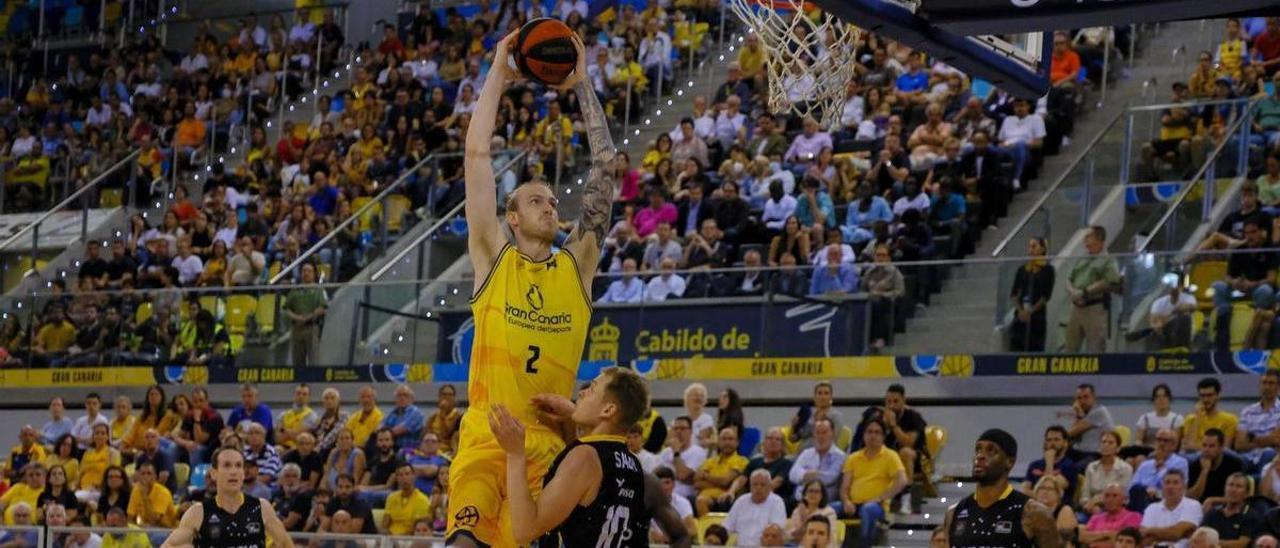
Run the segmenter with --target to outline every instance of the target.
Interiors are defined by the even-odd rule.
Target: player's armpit
[[[1062,538],[1057,528],[1055,519],[1049,509],[1041,503],[1033,499],[1028,500],[1023,510],[1022,527],[1027,536],[1031,538],[1038,548],[1059,548],[1062,544]]]
[[[507,483],[513,535],[517,544],[526,544],[559,526],[569,517],[575,506],[592,502],[595,497],[594,490],[599,487],[603,474],[596,451],[588,445],[581,445],[570,451],[558,468],[555,475],[543,489],[537,501],[532,500],[525,477],[525,464],[508,458]]]
[[[202,503],[194,503],[183,515],[178,525],[164,542],[161,548],[187,548],[193,546],[195,535],[199,528],[203,520],[203,508]]]

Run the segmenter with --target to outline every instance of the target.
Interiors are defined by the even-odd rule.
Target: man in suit
[[[973,149],[963,155],[960,170],[963,184],[966,189],[976,189],[981,201],[979,223],[981,227],[994,226],[999,218],[1003,217],[1007,212],[1009,196],[1003,164],[1010,159],[999,150],[991,146],[990,137],[985,131],[980,130],[975,132],[972,139]]]
[[[715,213],[713,205],[710,200],[704,198],[704,190],[701,184],[690,185],[688,196],[679,204],[677,222],[675,227],[679,235],[683,238],[687,237],[691,234],[696,234],[702,225],[703,221],[709,218],[713,218]]]

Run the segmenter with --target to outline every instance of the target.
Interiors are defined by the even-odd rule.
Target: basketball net
[[[773,113],[791,112],[801,117],[813,116],[824,128],[838,127],[849,83],[855,76],[855,52],[860,30],[830,14],[819,10],[810,3],[797,0],[729,0],[729,5],[741,20],[751,28],[761,41],[768,77],[768,108]]]

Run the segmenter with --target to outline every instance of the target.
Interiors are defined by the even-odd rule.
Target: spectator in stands
[[[633,221],[636,233],[641,238],[647,238],[659,230],[660,225],[667,224],[669,230],[671,225],[678,220],[678,211],[675,205],[667,202],[664,192],[658,189],[652,189],[647,193],[649,205],[636,212]]]
[[[845,459],[845,452],[834,446],[835,434],[833,422],[825,417],[813,418],[813,445],[800,453],[789,471],[789,480],[797,487],[791,498],[798,501],[802,498],[802,486],[812,479],[821,480],[830,500],[836,500],[839,487],[841,468]]]
[[[644,290],[644,302],[660,302],[670,298],[674,299],[682,297],[687,286],[684,278],[675,272],[676,263],[673,259],[664,257],[661,261],[661,272],[649,280]]]
[[[342,410],[340,393],[336,388],[328,387],[322,394],[322,402],[323,410],[315,426],[310,430],[317,443],[317,451],[323,455],[327,455],[336,442],[338,432],[345,426],[349,419],[348,414]]]
[[[1245,335],[1244,345],[1245,349],[1269,347],[1270,326],[1274,317],[1274,289],[1271,282],[1275,279],[1277,261],[1274,253],[1266,250],[1268,246],[1267,226],[1255,217],[1244,221],[1244,242],[1230,255],[1226,279],[1213,283],[1215,312],[1218,329],[1215,346],[1225,348],[1229,345],[1233,294],[1239,292],[1251,298],[1256,312]]]
[[[794,297],[806,296],[809,286],[809,271],[798,268],[795,255],[787,252],[782,254],[779,263],[779,270],[771,276],[771,291],[776,294],[787,295]]]
[[[353,478],[357,474],[363,475],[365,470],[366,458],[363,450],[356,446],[353,432],[348,428],[342,428],[336,438],[336,443],[328,455],[320,489],[336,489],[338,476],[349,475]]]
[[[1008,151],[1015,163],[1012,185],[1015,191],[1021,189],[1026,170],[1032,159],[1033,150],[1040,148],[1046,135],[1044,120],[1039,114],[1032,112],[1030,102],[1024,99],[1015,100],[1014,116],[1005,117],[999,132],[998,138],[1002,149]]]
[[[359,391],[359,399],[360,409],[349,417],[346,428],[352,430],[355,446],[364,447],[370,436],[383,421],[383,411],[376,405],[376,394],[372,386],[366,385]]]
[[[1267,75],[1274,76],[1280,68],[1280,17],[1268,17],[1265,21],[1265,31],[1252,36],[1253,64],[1265,70]]]
[[[847,210],[845,224],[840,227],[844,240],[854,244],[860,244],[873,238],[872,228],[875,222],[880,221],[890,223],[895,219],[891,207],[885,199],[876,193],[875,189],[868,183],[864,183],[858,187],[858,199],[850,204]]]
[[[802,546],[810,547],[812,525],[808,524],[816,521],[826,525],[827,529],[825,533],[829,538],[818,545],[822,547],[834,546],[834,537],[829,534],[839,524],[835,510],[829,505],[825,495],[825,490],[820,480],[814,479],[805,485],[803,491],[803,497],[796,506],[792,513],[787,525],[788,536],[793,541],[800,541]]]
[[[404,463],[399,466],[395,473],[395,479],[398,489],[387,496],[385,505],[386,509],[381,526],[382,530],[392,535],[403,536],[410,535],[413,531],[413,524],[422,519],[429,517],[430,505],[428,497],[415,486],[415,476],[411,465]]]
[[[177,486],[174,462],[167,452],[161,449],[161,434],[153,428],[148,428],[145,433],[143,443],[135,454],[134,461],[135,466],[141,466],[144,462],[152,465],[156,474],[156,481],[173,491]]]
[[[47,454],[44,446],[38,442],[38,434],[32,426],[24,425],[20,428],[19,437],[19,444],[14,446],[11,450],[7,464],[7,468],[10,480],[15,482],[22,478],[18,474],[30,463],[40,463],[46,460]]]
[[[863,185],[874,185],[869,188],[870,194],[896,196],[902,194],[904,189],[904,182],[910,173],[911,161],[907,151],[901,147],[901,136],[891,134],[885,136],[884,143],[869,171]],[[869,194],[858,194],[863,197]]]
[[[1074,420],[1068,427],[1068,436],[1072,443],[1074,452],[1081,456],[1077,460],[1081,466],[1098,458],[1103,434],[1114,430],[1115,425],[1109,410],[1103,405],[1097,402],[1096,389],[1091,383],[1082,383],[1077,387],[1072,409]]]
[[[1280,370],[1267,370],[1259,378],[1260,396],[1259,401],[1244,408],[1239,416],[1237,433],[1232,447],[1245,462],[1247,470],[1258,470],[1275,459],[1277,453],[1276,449],[1280,444],[1280,435],[1275,434],[1280,428]]]
[[[420,444],[415,448],[402,450],[399,458],[412,467],[416,486],[418,490],[429,496],[432,494],[440,469],[449,466],[450,460],[439,452],[440,443],[436,434],[428,431],[422,437]]]
[[[871,321],[872,348],[876,350],[882,349],[891,336],[894,325],[896,305],[898,301],[905,293],[905,282],[901,272],[892,262],[892,252],[888,245],[876,245],[874,253],[874,263],[865,272],[862,278],[862,289],[870,295],[872,307],[872,323]]]
[[[749,476],[749,493],[741,496],[733,504],[723,524],[728,533],[738,536],[739,542],[745,545],[754,543],[751,539],[760,539],[768,526],[775,525],[779,527],[786,527],[787,518],[783,499],[771,491],[771,478],[767,470],[758,469]]]
[[[785,435],[780,428],[771,428],[764,436],[760,448],[760,453],[749,461],[745,470],[730,489],[735,497],[743,493],[747,486],[748,479],[751,473],[758,469],[764,469],[770,471],[772,491],[785,499],[792,496],[792,487],[789,482],[789,475],[792,462],[785,454]]]
[[[1205,528],[1219,532],[1221,540],[1232,546],[1249,546],[1253,536],[1257,537],[1262,526],[1267,507],[1247,498],[1249,479],[1244,473],[1233,473],[1227,480],[1223,497],[1203,499],[1202,508],[1205,509],[1203,523]]]
[[[321,518],[320,532],[351,534],[377,534],[377,529],[370,508],[356,495],[354,478],[347,474],[340,474],[337,478],[335,491],[325,510],[325,517]],[[331,524],[339,511],[347,513],[350,517],[350,521],[345,524]]]
[[[1102,545],[1117,546],[1119,532],[1127,528],[1135,528],[1141,526],[1142,514],[1125,508],[1126,497],[1123,483],[1110,483],[1097,497],[1100,501],[1086,524],[1079,527],[1078,539],[1080,543],[1089,546],[1098,546]]]
[[[1087,340],[1090,352],[1104,352],[1107,346],[1107,313],[1106,302],[1111,292],[1118,288],[1121,280],[1116,261],[1106,254],[1106,229],[1096,225],[1090,227],[1085,237],[1085,247],[1089,256],[1074,263],[1068,273],[1068,291],[1073,306],[1066,329],[1066,351],[1078,353]]]
[[[1237,434],[1238,420],[1237,415],[1219,409],[1221,384],[1216,378],[1207,377],[1200,380],[1197,384],[1198,401],[1194,412],[1185,417],[1182,435],[1182,451],[1192,453],[1201,450],[1200,444],[1209,429],[1219,429],[1223,434],[1224,447],[1232,447]]]
[[[49,408],[51,418],[42,427],[40,432],[39,443],[46,445],[53,445],[53,443],[64,435],[72,432],[75,423],[70,418],[65,416],[65,404],[62,396],[55,396],[50,399]]]
[[[652,473],[658,468],[662,466],[660,461],[657,455],[647,450],[644,446],[644,428],[641,424],[637,423],[629,428],[626,440],[629,451],[639,460],[644,471]]]
[[[705,141],[694,133],[694,120],[690,117],[686,117],[680,121],[681,138],[672,146],[671,158],[673,163],[677,165],[682,165],[684,161],[691,158],[697,160],[699,166],[709,165],[708,147]]]
[[[865,436],[863,430],[870,420],[881,421],[885,427],[885,446],[897,453],[904,466],[904,471],[908,480],[914,480],[916,473],[920,468],[927,453],[926,422],[920,412],[907,405],[905,398],[905,387],[895,382],[887,388],[884,399],[884,406],[870,406],[862,413],[862,421],[853,436],[850,446],[851,451],[860,450]],[[922,505],[921,494],[916,491],[916,486],[912,483],[911,499],[903,502],[903,508],[920,509]]]
[[[1144,541],[1164,542],[1183,548],[1187,547],[1187,540],[1202,521],[1203,515],[1200,503],[1185,496],[1185,477],[1181,470],[1175,469],[1169,471],[1163,476],[1162,485],[1163,500],[1149,504],[1144,511],[1140,529]]]
[[[1167,291],[1153,302],[1148,314],[1148,323],[1151,329],[1152,337],[1151,345],[1157,350],[1191,346],[1192,314],[1196,311],[1198,304],[1194,295],[1184,292],[1178,276],[1168,276],[1162,282]]]
[[[76,341],[76,326],[66,318],[64,309],[60,306],[54,306],[50,312],[48,319],[40,328],[35,337],[32,352],[34,365],[50,365],[53,361],[65,357]]]
[[[17,161],[16,165],[6,176],[5,184],[17,205],[16,209],[20,211],[30,211],[38,208],[44,199],[44,191],[49,179],[51,168],[50,158],[46,156],[43,147],[38,144],[31,149],[29,154],[24,155]]]
[[[1204,434],[1200,449],[1199,458],[1190,462],[1188,474],[1190,485],[1187,491],[1189,497],[1203,501],[1213,497],[1221,497],[1224,492],[1227,480],[1230,475],[1245,470],[1241,459],[1225,451],[1223,432],[1215,428],[1210,428]]]
[[[33,508],[37,508],[40,497],[46,490],[47,482],[47,468],[39,462],[30,462],[17,471],[14,484],[5,491],[4,496],[0,498],[0,512],[4,513],[6,524],[12,524],[14,520],[14,514],[18,512],[19,505],[26,504]]]
[[[734,497],[730,488],[743,473],[748,463],[746,458],[738,454],[738,431],[731,427],[725,427],[719,431],[717,443],[717,454],[704,460],[694,475],[694,486],[698,493],[695,502],[697,516],[701,516],[713,511],[723,511],[733,504]]]
[[[226,272],[226,278],[224,282],[225,286],[250,285],[255,284],[266,269],[265,256],[255,248],[252,240],[248,236],[239,238],[237,242],[235,253],[228,261]]]
[[[747,144],[747,153],[752,157],[763,156],[774,162],[781,162],[789,149],[786,138],[778,132],[774,115],[766,111],[758,116],[756,126],[752,137]]]
[[[120,467],[121,457],[118,451],[109,445],[110,432],[108,425],[99,423],[94,425],[93,430],[92,442],[84,451],[81,456],[81,472],[79,480],[80,489],[77,493],[77,498],[88,500],[96,498],[104,482],[104,477],[111,467]],[[125,503],[129,494],[125,493]]]
[[[1142,534],[1138,527],[1127,527],[1119,531],[1115,536],[1115,548],[1138,548],[1142,545]]]
[[[396,450],[410,449],[418,445],[421,439],[425,423],[425,417],[420,409],[414,403],[415,394],[409,384],[400,384],[395,390],[394,398],[395,404],[392,410],[387,413],[379,425],[379,429],[385,429],[390,431],[394,439],[394,446]]]
[[[672,470],[664,466],[659,466],[651,472],[658,478],[664,496],[668,497],[689,533],[696,539],[698,529],[698,525],[695,519],[692,507],[686,498],[673,495],[676,485],[675,477]],[[649,542],[654,543],[664,543],[669,540],[662,528],[651,522]]]
[[[275,439],[283,449],[295,448],[298,436],[314,428],[319,417],[310,406],[310,387],[305,383],[301,383],[295,388],[292,402],[290,407],[280,412],[275,423]]]
[[[258,388],[254,385],[247,383],[241,386],[240,395],[241,404],[232,409],[226,423],[228,427],[244,432],[248,425],[241,423],[256,422],[271,432],[273,425],[273,420],[270,407],[260,401]],[[269,444],[274,442],[273,434],[268,434],[266,440]]]
[[[926,121],[915,128],[907,142],[907,147],[910,151],[910,167],[919,170],[927,169],[933,165],[934,161],[942,156],[944,152],[943,146],[947,139],[953,136],[954,130],[951,124],[943,120],[943,110],[941,104],[933,103],[925,107]]]
[[[1150,501],[1160,500],[1163,479],[1171,470],[1179,470],[1182,476],[1187,478],[1189,465],[1187,459],[1176,453],[1178,436],[1171,428],[1160,428],[1155,435],[1156,444],[1153,453],[1136,468],[1129,489],[1129,508],[1136,511],[1145,509]]]
[[[1272,228],[1272,218],[1263,210],[1259,200],[1259,191],[1257,185],[1247,181],[1240,189],[1240,208],[1228,214],[1219,225],[1217,231],[1209,236],[1199,244],[1197,251],[1228,249],[1236,249],[1247,246],[1247,240],[1245,236],[1245,224],[1252,220],[1263,231],[1261,241],[1268,242],[1267,234]]]
[[[843,514],[852,517],[857,516],[860,521],[859,539],[864,546],[874,544],[879,531],[879,523],[884,519],[889,502],[910,482],[897,452],[885,447],[884,443],[887,427],[880,420],[872,419],[862,424],[863,448],[848,456],[843,465],[843,477],[840,493]]]
[[[1263,206],[1263,211],[1275,218],[1280,212],[1280,151],[1274,151],[1266,157],[1265,172],[1256,179],[1255,184],[1259,189],[1259,199]],[[1280,135],[1280,96],[1261,101],[1258,108],[1265,104],[1275,109],[1276,114],[1266,122],[1271,124],[1272,130],[1276,135]],[[1260,115],[1258,120],[1264,120]],[[1269,126],[1259,126],[1264,128]]]
[[[156,482],[156,472],[154,466],[148,462],[138,466],[135,475],[135,483],[127,512],[129,521],[143,527],[156,528],[173,528],[177,522],[177,518],[173,495],[165,486]]]
[[[1053,291],[1055,271],[1046,259],[1047,247],[1045,239],[1032,237],[1028,243],[1028,255],[1033,258],[1017,271],[1010,297],[1015,304],[1013,321],[1010,325],[1010,350],[1017,352],[1043,352],[1045,347],[1047,316],[1046,308]]]
[[[1061,488],[1058,483],[1051,478],[1041,478],[1034,490],[1035,499],[1046,507],[1055,521],[1059,534],[1064,538],[1069,538],[1077,532],[1079,526],[1079,522],[1075,512],[1066,501]]]
[[[1102,432],[1099,457],[1085,466],[1083,482],[1080,486],[1080,507],[1088,514],[1093,514],[1104,507],[1107,487],[1113,485],[1128,486],[1132,480],[1134,467],[1118,456],[1122,442],[1119,434],[1112,430]],[[1120,492],[1123,498],[1124,492]]]
[[[85,396],[85,407],[86,413],[84,417],[78,418],[70,431],[76,438],[82,448],[87,447],[90,443],[92,439],[94,426],[98,424],[109,425],[109,419],[104,415],[100,413],[101,407],[101,397],[95,392],[91,392]]]
[[[616,273],[621,272],[625,260],[631,260],[638,265],[643,258],[646,243],[644,239],[639,237],[630,223],[621,221],[615,230],[616,236],[611,243],[606,238],[606,246],[600,260],[600,267],[610,273]]]
[[[663,465],[673,470],[677,482],[676,491],[678,495],[691,501],[696,498],[697,491],[694,486],[696,471],[707,458],[706,450],[699,445],[693,443],[692,436],[693,421],[687,416],[679,416],[673,422],[666,446],[659,455]]]
[[[300,366],[313,365],[317,356],[320,334],[327,309],[327,297],[323,289],[314,286],[317,280],[315,264],[303,263],[299,269],[301,274],[300,285],[292,289],[286,294],[283,308],[291,323],[290,343],[292,362],[295,367]]]
[[[726,545],[729,538],[729,533],[723,525],[719,524],[710,524],[702,534],[702,544],[709,546],[722,546]]]
[[[645,271],[656,270],[665,260],[670,260],[674,263],[682,258],[683,251],[679,243],[674,238],[672,223],[666,221],[657,223],[654,234],[657,238],[652,238],[645,248],[643,258],[643,266]]]
[[[306,517],[310,512],[313,502],[312,496],[301,480],[302,471],[298,463],[289,463],[282,466],[278,486],[271,498],[272,507],[276,510],[277,515],[288,531],[298,532],[302,530]]]
[[[1183,416],[1171,410],[1172,395],[1171,390],[1167,384],[1162,383],[1153,387],[1151,399],[1154,409],[1143,414],[1136,423],[1134,431],[1134,443],[1137,447],[1144,448],[1148,451],[1156,446],[1156,435],[1159,430],[1167,428],[1173,430],[1176,438],[1182,432],[1183,424]],[[1181,444],[1175,444],[1175,448]]]
[[[251,462],[256,463],[258,470],[258,481],[266,487],[274,484],[281,465],[281,460],[279,454],[274,445],[270,444],[267,439],[267,429],[263,424],[251,421],[242,429],[246,431],[245,439],[244,456],[246,463]]]
[[[426,425],[426,431],[435,434],[439,442],[441,453],[452,454],[455,445],[454,441],[462,415],[461,411],[456,407],[456,388],[450,384],[444,384],[439,389],[437,395],[437,410],[428,417]]]
[[[833,294],[852,294],[858,290],[859,280],[856,267],[841,261],[843,254],[839,244],[832,244],[826,247],[827,264],[823,267],[814,270],[809,291],[809,295],[817,296]]]
[[[637,268],[636,260],[628,256],[622,263],[621,276],[610,283],[607,291],[596,303],[601,304],[629,304],[641,302],[645,291],[645,282],[636,276]]]
[[[1073,88],[1079,77],[1081,68],[1081,58],[1072,48],[1070,38],[1066,32],[1054,32],[1053,48],[1051,61],[1050,82],[1054,87],[1063,88]]]
[[[776,266],[780,264],[783,255],[789,255],[793,257],[793,262],[797,256],[806,263],[811,253],[809,232],[804,229],[796,215],[790,215],[785,220],[780,234],[773,236],[769,250],[769,266]]]
[[[1043,458],[1031,462],[1028,466],[1025,480],[1022,486],[1023,490],[1029,494],[1033,493],[1033,487],[1044,477],[1052,478],[1064,492],[1067,500],[1074,500],[1075,491],[1079,468],[1074,460],[1068,454],[1068,431],[1060,425],[1052,425],[1045,429],[1043,447]]]
[[[1240,79],[1242,67],[1248,62],[1248,46],[1241,32],[1241,25],[1238,18],[1228,18],[1226,24],[1226,35],[1223,40],[1218,46],[1215,59],[1219,73],[1236,80]]]
[[[822,131],[816,119],[812,117],[806,117],[803,122],[803,131],[793,139],[782,160],[792,164],[802,171],[806,169],[818,159],[819,155],[823,149],[835,149],[829,132]]]

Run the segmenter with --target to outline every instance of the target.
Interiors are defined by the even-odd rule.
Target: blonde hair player
[[[533,398],[543,393],[566,397],[572,394],[591,316],[589,291],[610,217],[611,199],[617,186],[613,166],[616,151],[608,130],[604,112],[586,75],[586,52],[579,38],[572,37],[579,58],[575,70],[558,90],[574,90],[579,98],[592,155],[590,171],[582,195],[582,216],[563,248],[554,245],[559,225],[557,200],[548,184],[531,182],[518,187],[507,199],[505,221],[515,239],[509,242],[497,217],[496,189],[489,147],[501,96],[516,75],[506,60],[515,38],[514,32],[496,46],[495,60],[481,90],[467,136],[464,165],[466,192],[465,212],[469,227],[468,251],[476,274],[471,304],[475,324],[468,385],[469,409],[462,419],[458,455],[451,468],[447,542],[451,546],[514,546],[506,490],[506,455],[489,428],[488,413],[498,404],[528,426],[525,444],[528,463],[524,476],[534,497],[541,492],[541,480],[565,444],[560,431],[539,421]]]

